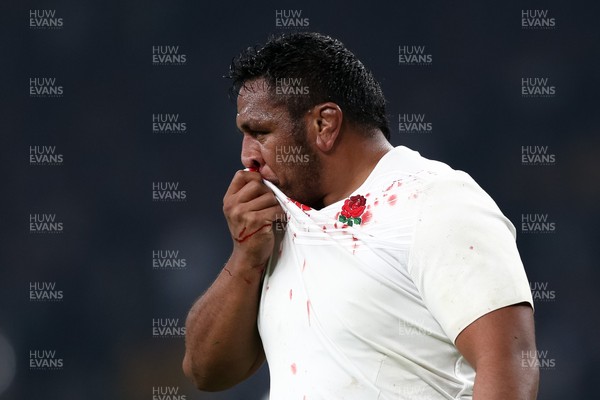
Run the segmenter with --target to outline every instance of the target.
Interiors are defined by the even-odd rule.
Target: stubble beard
[[[317,152],[308,144],[306,127],[303,122],[299,122],[294,128],[292,135],[293,146],[301,146],[303,159],[306,162],[297,162],[289,163],[286,167],[287,171],[286,175],[291,178],[286,188],[280,188],[288,197],[310,207],[318,209],[322,207],[322,197],[320,188],[321,180],[321,164]]]

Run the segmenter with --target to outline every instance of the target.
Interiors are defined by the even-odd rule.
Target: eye
[[[237,131],[241,134],[243,135],[246,134],[250,135],[254,137],[260,135],[264,135],[268,133],[267,131],[256,130],[250,129],[246,129],[245,132],[239,129]]]
[[[271,132],[267,129],[262,129],[258,127],[253,127],[243,126],[242,129],[238,128],[238,132],[242,134],[243,135],[248,135],[254,138],[259,138],[270,133]]]
[[[251,130],[247,132],[253,137],[259,139],[269,133],[268,131],[256,130]]]

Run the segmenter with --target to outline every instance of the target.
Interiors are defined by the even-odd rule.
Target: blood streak
[[[368,223],[371,219],[372,218],[372,214],[369,210],[362,215],[362,223],[364,224]]]
[[[290,289],[289,294],[289,299],[292,300],[292,297],[293,293],[292,289]]]
[[[303,272],[306,266],[306,260],[304,260],[302,268],[302,270]]]
[[[397,199],[397,195],[395,194],[393,195],[391,195],[388,199],[388,203],[392,206],[394,206],[396,203]]]
[[[257,233],[261,230],[272,225],[270,223],[262,226],[255,231],[243,237],[238,238],[240,239],[235,239],[238,243],[242,243],[243,242]],[[240,237],[241,235],[245,229],[241,232]]]
[[[310,314],[310,310],[311,304],[310,300],[307,300],[306,303],[307,310],[308,322],[309,326],[311,326]]]
[[[297,367],[295,363],[292,363],[290,367],[291,369],[292,374],[296,375],[297,369]]]

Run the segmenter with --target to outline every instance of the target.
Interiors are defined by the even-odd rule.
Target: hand
[[[283,215],[283,211],[271,190],[262,182],[261,176],[258,172],[248,171],[237,171],[223,199],[223,211],[229,227],[234,243],[234,250],[232,256],[238,257],[251,267],[262,268],[273,251],[274,243],[274,237],[272,226],[274,221]]]

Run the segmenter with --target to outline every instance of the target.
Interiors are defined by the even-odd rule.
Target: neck
[[[379,161],[393,147],[384,137],[381,133],[377,133],[371,137],[355,133],[343,135],[346,136],[341,140],[332,154],[326,155],[322,158],[323,166],[322,171],[326,171],[322,178],[322,182],[324,190],[323,205],[324,207],[346,198],[364,183]]]

